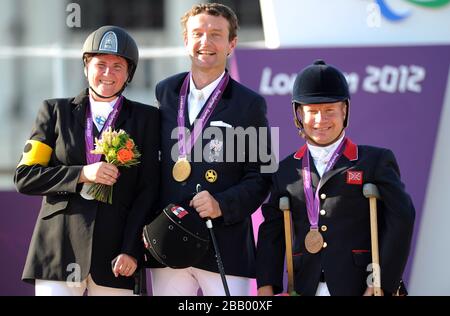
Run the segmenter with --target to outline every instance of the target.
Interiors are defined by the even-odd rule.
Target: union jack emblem
[[[363,183],[363,172],[361,171],[347,171],[347,177],[346,182],[349,184],[353,184],[362,185]]]
[[[175,206],[171,208],[172,213],[176,215],[178,218],[182,218],[189,213],[186,210],[180,206]]]

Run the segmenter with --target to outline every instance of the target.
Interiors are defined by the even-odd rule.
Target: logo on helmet
[[[206,255],[209,248],[209,234],[205,222],[194,209],[188,206],[185,201],[184,206],[174,204],[170,204],[150,223],[144,226],[143,233],[147,249],[154,258],[162,264],[174,268],[186,268],[192,266],[198,262]]]
[[[185,209],[180,206],[175,206],[171,208],[172,213],[178,217],[178,218],[182,218],[186,215],[189,214]]]
[[[111,31],[105,33],[100,43],[99,51],[107,51],[117,53],[118,51],[118,42],[117,37],[115,33]]]

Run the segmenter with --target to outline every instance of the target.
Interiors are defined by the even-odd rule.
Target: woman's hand
[[[99,162],[83,166],[78,182],[81,183],[89,182],[93,183],[97,183],[106,185],[110,185],[110,186],[115,184],[119,175],[118,168],[114,165],[109,163],[103,162]]]

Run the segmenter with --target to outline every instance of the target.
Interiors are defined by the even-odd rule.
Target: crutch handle
[[[377,199],[380,199],[379,189],[374,184],[370,183],[366,183],[363,187],[363,195],[369,199],[370,211],[370,223],[371,237],[372,259],[372,268],[374,284],[373,284],[375,296],[381,296],[381,272],[379,260],[379,250],[378,235],[377,212]]]
[[[292,293],[294,290],[294,278],[293,265],[292,242],[291,219],[291,214],[289,204],[289,198],[285,196],[280,198],[279,204],[279,208],[283,211],[284,223],[285,238],[286,256],[286,261],[288,273],[288,293]]]
[[[378,190],[377,186],[371,183],[365,183],[363,187],[363,195],[367,198],[373,198],[380,199],[381,197]]]

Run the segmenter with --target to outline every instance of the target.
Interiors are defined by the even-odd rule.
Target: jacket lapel
[[[89,98],[87,93],[87,89],[86,89],[77,96],[73,101],[74,106],[75,106],[72,112],[75,119],[83,130],[85,129],[86,111],[89,102]]]
[[[122,107],[119,113],[116,121],[113,127],[111,127],[115,130],[117,130],[121,128],[126,121],[130,116],[131,115],[130,110],[129,102],[124,96]]]
[[[314,192],[315,192],[320,180],[320,177],[317,170],[312,157],[309,154],[310,164],[311,181],[313,188]],[[306,159],[306,157],[303,158]]]
[[[86,148],[85,143],[85,136],[86,114],[87,108],[89,101],[88,90],[86,89],[81,93],[73,100],[74,108],[72,111],[72,115],[74,116],[75,120],[78,124],[76,124],[76,130],[74,133],[77,138],[76,142],[77,146],[80,146],[78,151],[81,155],[77,158],[86,163],[86,159],[85,152]],[[130,108],[128,105],[129,101],[125,98],[123,98],[123,103],[122,108],[115,123],[114,129],[120,129],[126,121],[131,115]],[[100,137],[100,133],[94,123],[93,129],[94,137]]]
[[[342,155],[337,162],[333,169],[330,170],[324,174],[322,179],[320,188],[319,189],[325,185],[329,179],[330,179],[334,176],[349,168],[354,164]]]
[[[232,94],[232,83],[233,79],[231,77],[219,101],[210,116],[207,122],[205,122],[205,127],[207,127],[209,122],[214,119],[217,114],[227,109],[230,103],[231,98]],[[186,100],[185,113],[184,112],[185,121],[185,125],[190,131],[194,127],[190,123],[189,116],[188,104]],[[211,94],[202,109],[198,114],[196,118],[197,119],[200,117],[204,110],[206,105],[210,99],[212,95]],[[181,85],[178,88],[178,94],[176,106],[176,110],[178,113],[179,99],[179,94],[181,89]],[[183,76],[181,83],[182,84],[184,78]],[[189,93],[186,98],[188,100]]]
[[[186,104],[184,110],[184,121],[185,127],[187,127],[190,131],[191,129],[192,131],[193,125],[191,125],[189,118],[189,108],[188,110],[189,105],[187,101],[189,95],[187,95],[186,100]],[[177,105],[177,106],[176,110],[178,115],[179,99],[179,95],[176,103]],[[200,112],[197,117],[199,116],[201,112]],[[195,120],[194,121],[195,123]]]
[[[185,79],[188,74],[188,72],[183,72],[185,73],[180,74],[179,80],[176,86],[174,86],[174,90],[172,90],[172,95],[173,101],[169,105],[176,114],[175,118],[178,118],[178,113],[180,98],[181,90],[183,83]],[[186,97],[186,103],[184,109],[184,125],[187,129],[192,130],[193,126],[193,125],[190,124],[189,117],[188,103],[189,93],[189,85],[188,87],[188,91]],[[175,124],[178,124],[177,120]]]
[[[73,135],[76,139],[75,138],[72,144],[78,149],[71,154],[76,155],[74,159],[74,163],[82,162],[82,163],[86,164],[86,157],[85,153],[86,149],[85,142],[85,136],[86,112],[89,101],[88,93],[87,88],[77,96],[73,101],[74,109],[73,107],[72,114],[75,120]]]
[[[358,158],[358,149],[357,145],[352,142],[348,137],[347,142],[344,149],[343,153],[337,162],[334,168],[323,174],[322,180],[319,189],[325,185],[329,179],[347,169],[351,167]],[[312,157],[309,155],[310,162],[311,180],[313,188],[317,188],[320,178]],[[305,143],[294,155],[294,158],[300,160],[300,177],[302,177],[301,172],[301,161],[307,157],[305,157],[307,146]]]
[[[231,87],[234,85],[234,81],[230,76],[230,79],[222,95],[209,120],[210,121],[215,117],[221,112],[225,110],[230,106],[232,97],[232,92],[233,88]]]
[[[305,144],[294,154],[294,158],[298,160],[299,160],[299,176],[302,184],[301,187],[303,188],[302,167],[303,158],[304,159],[309,159],[310,164],[311,182],[314,191],[315,191],[319,183],[320,179],[319,175],[311,155],[307,155],[310,157],[306,157],[306,153],[307,145]],[[303,189],[302,192],[303,194]]]
[[[344,149],[343,153],[337,162],[333,169],[330,170],[324,174],[322,179],[320,188],[324,186],[326,182],[334,176],[349,168],[353,166],[354,162],[358,159],[358,149],[357,145],[353,143],[350,139],[347,138],[347,142]]]

